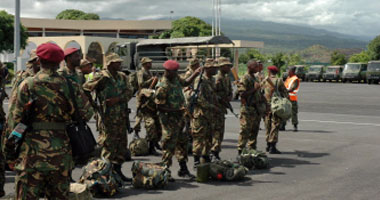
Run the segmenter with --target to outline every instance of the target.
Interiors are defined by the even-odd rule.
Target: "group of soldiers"
[[[90,74],[94,62],[90,59],[82,59],[81,49],[69,48],[63,50],[54,43],[44,43],[32,52],[25,71],[18,72],[12,85],[8,116],[5,120],[2,137],[2,148],[17,125],[24,122],[27,105],[32,99],[34,103],[32,120],[24,137],[18,156],[15,160],[6,160],[8,164],[13,163],[16,174],[16,199],[38,199],[43,193],[47,198],[68,199],[71,172],[75,166],[73,162],[70,142],[65,130],[65,125],[80,118],[87,123],[94,115],[99,133],[98,144],[101,150],[100,156],[113,164],[114,171],[125,181],[132,181],[123,175],[121,167],[126,160],[128,152],[128,141],[127,132],[131,131],[126,122],[129,121],[128,102],[136,92],[137,99],[136,123],[133,128],[137,133],[141,129],[140,122],[144,122],[150,154],[156,155],[156,149],[162,150],[162,165],[169,168],[172,164],[172,158],[175,154],[180,166],[178,176],[190,179],[195,178],[187,168],[188,156],[188,144],[191,143],[195,169],[200,164],[220,159],[221,145],[224,137],[225,119],[233,94],[230,72],[233,65],[228,58],[206,59],[203,65],[201,61],[195,58],[190,60],[186,73],[178,74],[180,64],[174,60],[168,60],[163,64],[164,72],[161,77],[151,72],[152,60],[146,57],[141,59],[142,69],[128,76],[121,72],[122,59],[115,53],[107,54],[104,68],[86,81],[84,74]],[[294,74],[295,68],[289,68],[289,79],[285,82],[275,77],[279,70],[274,66],[268,67],[268,76],[264,77],[262,62],[251,59],[247,65],[247,72],[237,84],[241,99],[240,130],[238,145],[238,156],[244,148],[256,149],[261,118],[265,118],[267,149],[268,153],[281,153],[276,147],[281,120],[270,112],[270,102],[274,93],[289,98],[296,103],[299,81]],[[4,169],[0,168],[0,185],[2,190],[4,183]],[[74,91],[74,95],[70,95],[70,86]],[[0,162],[5,163],[1,153]],[[297,122],[293,119],[293,123],[297,129]],[[63,60],[66,65],[59,67]],[[4,195],[4,191],[0,191],[0,196]]]

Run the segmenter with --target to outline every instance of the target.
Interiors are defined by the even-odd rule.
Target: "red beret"
[[[278,68],[275,66],[269,66],[268,69],[269,70],[273,72],[278,72]]]
[[[163,65],[163,67],[167,70],[178,70],[179,68],[179,63],[177,61],[173,60],[170,60],[166,61]]]
[[[62,49],[57,45],[53,43],[46,43],[39,45],[36,51],[37,56],[41,59],[44,60],[51,62],[57,63],[61,62],[64,58],[64,53]]]
[[[65,57],[73,53],[78,51],[80,49],[76,48],[66,48],[64,51],[64,57]]]

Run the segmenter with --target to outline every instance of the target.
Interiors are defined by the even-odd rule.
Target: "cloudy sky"
[[[372,37],[380,34],[380,0],[222,0],[222,12],[223,18],[238,19],[250,19],[275,22],[310,26],[358,36],[367,36]],[[103,0],[21,0],[22,4],[21,11],[21,17],[47,18],[53,18],[61,11],[65,9],[78,9],[99,14],[101,18],[141,19],[178,18],[184,16],[194,16],[202,18],[211,17],[212,13],[211,8],[212,0]],[[0,9],[14,14],[14,0],[0,0]],[[170,15],[170,11],[175,12]]]

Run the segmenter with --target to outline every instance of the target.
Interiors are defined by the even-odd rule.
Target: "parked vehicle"
[[[341,80],[342,76],[342,74],[344,66],[328,66],[325,73],[323,75],[323,81],[331,81],[336,80],[334,81],[339,82]]]
[[[379,84],[380,80],[380,61],[370,61],[368,64],[368,68],[366,76],[368,83],[369,84],[370,84],[374,83]]]
[[[325,67],[322,65],[313,65],[311,66],[310,66],[309,70],[306,74],[306,76],[305,80],[308,81],[319,81],[323,80],[323,74],[325,71]]]
[[[305,80],[306,72],[305,66],[303,65],[295,65],[296,69],[295,73],[299,79],[304,80]],[[282,76],[284,81],[286,80],[288,76],[288,72],[284,72]]]
[[[367,82],[366,74],[367,70],[367,64],[365,63],[347,63],[345,66],[343,71],[342,82],[344,82],[344,83],[348,81],[350,82],[355,81],[362,82],[360,81]]]

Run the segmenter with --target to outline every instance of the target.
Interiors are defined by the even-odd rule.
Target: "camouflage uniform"
[[[159,118],[162,130],[162,146],[163,152],[162,157],[162,161],[166,166],[170,167],[172,163],[172,158],[175,153],[179,162],[187,162],[188,158],[187,149],[188,138],[186,134],[182,131],[184,127],[184,120],[183,122],[184,112],[165,112],[159,111]],[[185,98],[182,91],[182,87],[185,86],[185,80],[178,77],[171,81],[165,77],[161,79],[156,87],[155,103],[159,105],[163,105],[166,107],[176,109],[180,109],[185,107]]]
[[[15,170],[17,171],[16,186],[17,199],[39,199],[40,194],[43,193],[49,198],[68,199],[69,187],[69,173],[73,165],[70,146],[69,139],[65,131],[65,123],[71,121],[74,109],[66,79],[59,75],[54,71],[49,69],[42,69],[32,78],[28,78],[20,84],[15,102],[15,106],[8,120],[9,130],[13,130],[16,125],[21,121],[24,110],[24,106],[30,99],[35,98],[35,103],[33,121],[33,130],[25,135],[23,144],[20,149],[20,154],[16,162]],[[77,86],[74,90],[79,113],[83,119],[89,120],[93,114],[93,110],[84,92]],[[8,138],[9,132],[4,137]],[[72,85],[76,85],[73,81]]]
[[[216,115],[215,120],[215,130],[213,136],[212,143],[212,147],[211,151],[214,152],[220,152],[221,150],[221,144],[223,140],[224,136],[225,124],[225,114],[227,114],[227,110],[226,103],[229,103],[229,99],[232,98],[232,92],[233,94],[232,85],[230,79],[229,74],[223,74],[220,70],[216,76],[215,91],[219,99],[219,103],[218,107],[221,108],[221,113]]]
[[[258,130],[259,132],[259,124],[261,116],[258,114],[257,105],[261,99],[261,95],[260,90],[256,90],[253,94],[250,94],[247,98],[244,106],[242,102],[241,108],[240,123],[241,128],[239,136],[238,145],[238,150],[241,151],[247,144],[250,149],[256,149]],[[252,76],[247,72],[242,78],[239,83],[238,88],[239,93],[241,94],[245,92],[254,88],[254,84],[259,82],[255,76]]]
[[[0,149],[0,197],[4,195],[5,195],[4,189],[5,179],[5,163],[4,157],[2,152],[2,148],[1,148]],[[3,131],[5,124],[5,113],[3,109],[3,100],[1,100],[0,105],[0,121],[1,131]],[[4,82],[3,77],[0,77],[0,81],[3,82]],[[4,67],[1,65],[3,65],[0,61],[0,67]],[[0,148],[1,146],[0,144]]]
[[[192,127],[193,145],[193,156],[201,156],[207,160],[210,153],[212,142],[213,133],[215,128],[214,122],[216,117],[215,112],[217,111],[219,115],[220,110],[217,106],[217,100],[218,98],[215,92],[215,80],[213,77],[209,78],[203,73],[202,81],[199,92],[197,102],[194,108],[193,118],[191,123]],[[200,81],[200,77],[197,77],[194,83],[194,87],[197,87]]]
[[[85,80],[83,74],[79,69],[75,69],[74,71],[71,71],[66,65],[58,70],[58,74],[61,75],[66,78],[71,80],[75,82],[81,86],[85,83]]]
[[[281,123],[281,119],[272,113],[270,112],[266,115],[265,119],[266,135],[266,139],[267,143],[277,143],[278,141],[278,136],[279,130]],[[272,82],[277,88],[279,95],[283,97],[288,97],[288,93],[285,86],[284,85],[283,80],[272,75],[270,78]],[[268,82],[266,82],[264,86],[265,93],[265,97],[268,103],[270,103],[274,93],[276,92]]]
[[[100,119],[98,124],[99,134],[98,142],[102,149],[100,154],[103,158],[107,159],[112,163],[120,165],[125,161],[125,156],[128,152],[127,147],[127,122],[129,115],[128,110],[128,102],[132,97],[133,90],[127,77],[123,72],[118,72],[116,77],[112,76],[109,70],[105,69],[95,76],[94,79],[87,82],[83,85],[84,90],[90,92],[95,91],[96,95],[100,102],[100,108],[101,112],[96,116]],[[117,97],[121,98],[120,102],[112,106],[106,106],[106,99]],[[111,63],[113,58],[109,58]]]

